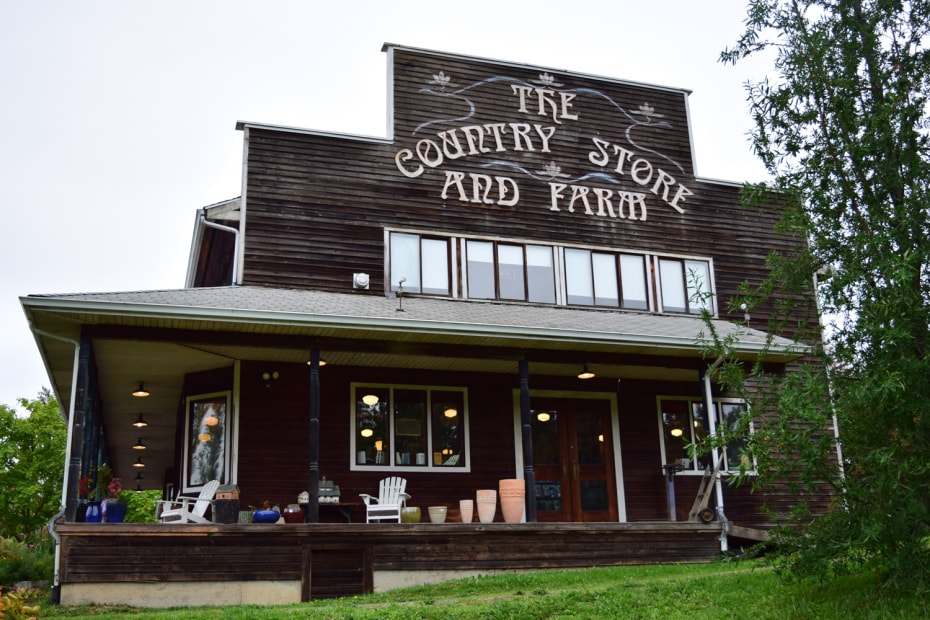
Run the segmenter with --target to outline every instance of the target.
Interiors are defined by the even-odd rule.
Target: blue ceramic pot
[[[254,523],[274,523],[278,521],[280,517],[280,513],[276,510],[257,510],[253,512],[252,519]]]
[[[101,508],[100,502],[96,501],[92,501],[88,503],[85,515],[85,522],[92,523],[98,523],[102,522],[103,514]]]
[[[107,523],[120,523],[124,522],[128,507],[127,502],[123,500],[109,499],[106,502],[106,506],[105,515]]]

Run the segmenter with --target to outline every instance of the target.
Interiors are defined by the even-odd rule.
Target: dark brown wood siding
[[[249,126],[244,283],[350,292],[353,272],[370,273],[372,295],[384,294],[384,228],[407,228],[450,235],[479,236],[713,258],[721,317],[742,319],[742,312],[727,313],[727,303],[742,282],[759,283],[766,273],[765,257],[774,250],[788,251],[798,239],[774,232],[779,210],[774,204],[763,210],[740,208],[737,185],[695,179],[691,154],[685,92],[522,67],[398,50],[394,51],[393,140],[368,140]],[[579,202],[569,213],[570,188],[553,212],[549,179],[563,184],[645,194],[646,221],[585,213]],[[542,85],[541,74],[548,74],[555,83],[548,90],[574,95],[569,111],[577,120],[539,115],[534,95],[526,95],[526,112],[519,112],[519,98],[512,89]],[[519,187],[520,201],[515,205],[472,203],[468,174],[509,177]],[[465,127],[487,127],[501,125],[503,151],[498,153],[491,129],[483,130],[487,154],[469,150]],[[420,142],[427,159],[436,158],[443,136],[454,135],[464,155],[444,154],[441,166],[423,166],[416,154]],[[535,129],[529,130],[530,141],[516,150],[511,122],[551,129],[547,153]],[[464,173],[468,200],[462,201],[454,188],[442,199],[447,172]],[[682,185],[691,193],[677,203],[685,213],[676,212],[661,195],[667,188],[670,201]],[[401,172],[394,158],[407,149],[412,157],[401,165],[410,171],[422,166],[422,173],[410,179]],[[639,158],[649,170],[648,183],[635,183],[631,166]],[[764,326],[770,311],[764,307],[753,311],[753,325]],[[619,173],[614,145],[630,152]],[[560,176],[547,177],[546,166],[558,166]],[[660,170],[675,181],[659,186]],[[604,152],[610,163],[601,166],[594,164]],[[436,81],[440,73],[450,81],[442,87]],[[610,145],[598,150],[594,140]],[[588,198],[596,212],[594,194]]]

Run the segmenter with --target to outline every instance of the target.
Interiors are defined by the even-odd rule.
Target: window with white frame
[[[710,296],[710,271],[708,261],[659,257],[658,264],[662,309],[667,312],[700,314],[702,309],[706,308],[712,312]]]
[[[704,307],[714,314],[712,267],[709,259],[662,256],[623,251],[603,250],[500,240],[446,238],[403,232],[392,232],[388,235],[391,290],[398,290],[402,278],[404,292],[493,300],[522,301],[563,305],[576,305],[637,310],[656,310],[667,313],[699,314]]]
[[[451,279],[450,264],[450,239],[432,238],[414,234],[393,232],[390,236],[390,258],[391,286],[392,290],[398,290],[403,279],[403,290],[407,292],[449,296],[451,292],[450,285]]]
[[[352,433],[353,469],[389,469],[439,471],[467,471],[469,467],[467,432],[467,394],[464,388],[352,384]]]
[[[680,463],[683,472],[703,472],[706,467],[713,467],[711,453],[690,457],[688,447],[706,438],[712,431],[700,399],[664,397],[658,399],[659,423],[663,464]],[[736,471],[742,466],[748,471],[754,471],[754,464],[746,454],[747,436],[740,433],[743,415],[746,411],[746,404],[742,401],[731,399],[713,400],[711,415],[713,415],[716,430],[733,436],[722,451],[723,461],[721,471]],[[752,432],[751,425],[748,432]]]

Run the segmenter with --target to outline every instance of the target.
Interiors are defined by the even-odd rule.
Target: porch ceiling
[[[529,358],[531,377],[573,375],[586,362],[601,376],[693,381],[702,358],[695,340],[703,324],[692,317],[658,317],[646,314],[545,308],[413,298],[399,300],[379,296],[231,287],[226,288],[21,298],[55,391],[65,411],[70,411],[76,345],[82,336],[92,339],[113,469],[134,489],[136,472],[142,471],[141,488],[161,488],[165,471],[172,465],[184,375],[232,364],[236,360],[294,363],[307,362],[310,348],[317,345],[328,365],[397,368],[516,374],[518,359]],[[751,330],[743,335],[743,352],[748,355],[760,349],[766,334]],[[795,357],[785,342],[777,342],[771,359],[777,362]],[[135,398],[129,394],[142,380],[151,392],[148,398]],[[142,434],[130,424],[141,413],[150,424]],[[728,321],[716,321],[724,336],[734,328]],[[142,452],[130,448],[141,436],[148,448]],[[140,471],[131,466],[140,455],[147,466]]]

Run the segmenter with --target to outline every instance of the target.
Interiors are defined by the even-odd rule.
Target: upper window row
[[[479,299],[523,301],[564,305],[580,305],[679,313],[699,314],[705,306],[713,313],[711,268],[709,260],[681,258],[512,242],[426,236],[409,233],[391,232],[389,236],[388,270],[392,290],[396,291],[402,286],[405,292]]]

